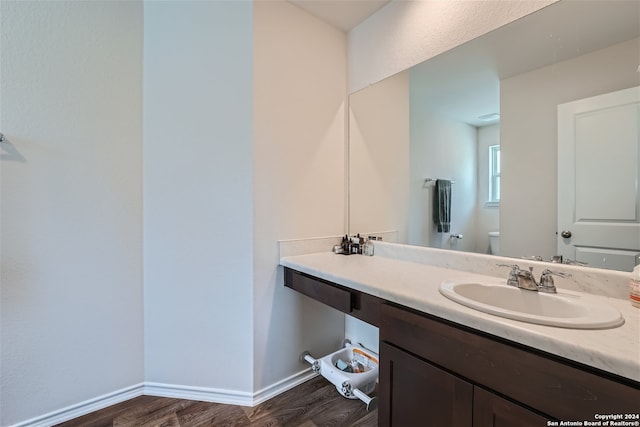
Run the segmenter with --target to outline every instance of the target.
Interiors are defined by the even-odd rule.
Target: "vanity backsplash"
[[[593,294],[616,298],[629,299],[629,273],[581,266],[553,263],[464,252],[392,243],[396,238],[396,232],[379,232],[374,234],[382,237],[383,241],[374,241],[374,256],[384,257],[467,272],[493,276],[506,279],[509,272],[509,268],[502,267],[497,264],[517,265],[523,269],[533,268],[534,275],[539,276],[543,269],[550,269],[551,271],[570,274],[571,278],[556,278],[555,283],[558,288],[585,292]],[[292,240],[279,241],[280,257],[299,255],[322,252],[331,252],[334,246],[341,243],[342,236]]]

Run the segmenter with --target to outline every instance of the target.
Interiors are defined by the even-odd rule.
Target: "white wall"
[[[254,110],[254,158],[253,171],[254,235],[253,239],[254,271],[253,327],[254,331],[254,391],[268,393],[266,388],[307,368],[308,364],[299,362],[298,357],[302,351],[309,350],[318,357],[338,349],[344,333],[344,315],[282,286],[282,269],[278,264],[277,240],[342,235],[345,231],[345,147],[346,35],[285,1],[260,1],[254,3]]]
[[[285,2],[247,2],[146,2],[113,2],[2,2],[2,130],[14,145],[3,144],[2,162],[2,426],[38,416],[143,382],[178,395],[197,390],[210,396],[237,396],[247,402],[276,392],[309,367],[297,361],[299,353],[308,349],[320,355],[336,349],[344,334],[344,315],[282,287],[276,240],[345,233],[345,157],[346,35]]]
[[[410,158],[409,166],[410,172],[409,229],[407,244],[470,251],[475,250],[475,221],[477,182],[477,151],[476,128],[465,123],[450,119],[432,111],[426,111],[415,104],[420,102],[412,98],[410,125],[411,129]],[[451,230],[446,233],[438,233],[432,219],[435,183],[425,184],[425,178],[440,179],[448,179],[453,181],[451,192]],[[463,234],[463,240],[449,238],[451,234]]]
[[[144,241],[145,335],[145,379],[150,382],[167,384],[178,389],[189,386],[228,390],[230,394],[253,391],[253,243],[252,54],[252,4],[248,2],[146,2],[144,11]]]
[[[350,96],[349,138],[349,151],[350,173],[349,177],[350,221],[349,227],[352,234],[392,230],[397,230],[399,242],[406,242],[408,230],[407,224],[409,200],[409,142],[410,138],[409,113],[409,73],[400,73],[374,85],[364,89]]]
[[[480,253],[489,253],[489,232],[498,231],[500,226],[499,219],[499,206],[487,206],[486,203],[489,198],[489,146],[500,144],[500,124],[496,124],[477,128],[478,151],[477,156],[478,161],[477,194],[477,198],[475,235],[475,252]]]
[[[138,2],[37,2],[0,1],[1,23],[0,128],[10,142],[1,144],[1,201],[2,213],[0,425],[9,425],[143,382],[141,154],[142,150],[142,4]]]
[[[487,0],[483,1],[471,0],[441,1],[437,0],[392,1],[348,33],[348,80],[349,94],[415,65],[497,28],[553,3],[558,0]]]
[[[501,248],[503,253],[515,256],[539,255],[548,258],[556,254],[557,168],[563,165],[557,165],[557,104],[640,85],[640,77],[636,71],[640,60],[640,39],[634,39],[611,47],[501,81],[501,119],[502,197],[500,210]]]

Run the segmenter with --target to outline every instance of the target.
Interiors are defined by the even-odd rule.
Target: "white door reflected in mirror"
[[[640,252],[640,191],[638,187],[640,158],[640,86],[558,105],[558,230],[562,230],[558,236],[558,254],[566,258],[583,262],[594,267],[631,271]]]

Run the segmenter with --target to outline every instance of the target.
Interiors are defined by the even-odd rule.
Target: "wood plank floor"
[[[367,412],[363,401],[343,398],[331,383],[322,377],[316,377],[300,385],[253,408],[188,400],[147,396],[141,396],[58,425],[57,427],[154,427],[239,426],[269,426],[314,427],[333,426],[356,427],[377,427],[377,410]]]

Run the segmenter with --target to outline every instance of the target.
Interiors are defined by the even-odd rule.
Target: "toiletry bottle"
[[[350,240],[347,234],[342,238],[341,245],[341,251],[338,253],[345,255],[350,255]]]
[[[350,248],[351,248],[350,252],[353,254],[359,254],[360,252],[360,243],[359,235],[355,236],[351,236],[351,241]]]
[[[631,304],[635,307],[640,308],[640,264],[637,264],[633,270],[630,280],[630,298]],[[640,258],[637,260],[640,261]]]
[[[368,236],[370,237],[365,241],[364,245],[363,254],[369,256],[373,256],[374,254],[374,247],[373,240],[372,236]]]

